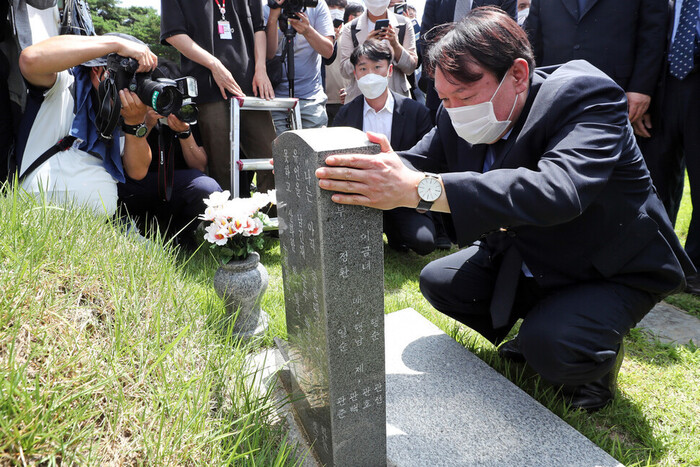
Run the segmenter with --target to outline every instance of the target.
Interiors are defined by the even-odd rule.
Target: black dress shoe
[[[686,287],[684,291],[685,292],[693,295],[700,296],[700,274],[694,274],[686,277]]]
[[[450,239],[446,234],[441,234],[443,235],[438,235],[435,240],[435,245],[437,249],[446,250],[447,250],[451,249],[452,245],[452,243]]]
[[[572,387],[562,387],[563,395],[569,400],[572,408],[580,408],[589,412],[597,411],[607,405],[613,399],[617,385],[617,377],[619,373],[624,356],[624,344],[621,342],[614,366],[608,373],[598,380],[578,386]]]
[[[501,358],[511,360],[517,362],[525,362],[525,358],[522,352],[520,344],[520,340],[518,334],[513,339],[502,344],[498,349],[498,354]]]

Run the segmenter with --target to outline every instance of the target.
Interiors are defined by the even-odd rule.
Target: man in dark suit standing
[[[675,222],[682,194],[683,176],[683,167],[687,166],[693,211],[684,249],[696,266],[700,264],[700,70],[700,51],[698,45],[700,38],[700,0],[676,0],[670,3],[671,26],[667,36],[667,53],[660,79],[660,85],[654,97],[651,111],[640,120],[641,132],[634,128],[641,137],[639,143],[658,193],[671,219]],[[686,292],[700,296],[700,276],[696,275],[688,278]]]
[[[423,105],[388,89],[387,78],[392,74],[392,49],[384,42],[371,39],[359,44],[350,56],[350,60],[354,67],[355,78],[362,94],[340,109],[332,126],[347,126],[384,135],[390,140],[392,147],[401,150],[411,149],[432,127],[432,121],[428,109]],[[415,209],[397,208],[384,212],[384,229],[387,236],[389,246],[400,251],[411,249],[422,256],[431,252],[436,248],[436,231],[433,219],[430,213],[418,213]]]
[[[667,0],[532,0],[528,16],[524,25],[533,48],[537,66],[555,65],[578,59],[586,60],[608,75],[627,92],[630,123],[636,124],[648,108],[652,93],[655,88],[663,60],[664,42],[666,36]]]
[[[428,50],[428,64],[435,69],[435,85],[442,102],[436,127],[400,159],[384,138],[369,137],[383,146],[380,155],[332,155],[316,173],[321,188],[338,192],[331,195],[334,202],[390,209],[403,205],[451,213],[462,250],[428,264],[421,274],[421,290],[433,307],[474,329],[495,344],[501,342],[518,318],[524,318],[517,338],[503,345],[498,353],[507,358],[526,360],[546,381],[563,386],[562,392],[573,406],[596,411],[614,397],[616,377],[623,357],[622,338],[661,298],[684,287],[684,273],[694,269],[674,233],[661,202],[656,195],[628,121],[625,94],[610,78],[583,60],[533,71],[534,60],[525,32],[499,9],[484,8],[472,12]]]
[[[494,6],[500,8],[517,21],[518,14],[517,5],[517,0],[426,0],[424,10],[421,26],[422,35],[421,48],[424,42],[423,38],[431,36],[427,33],[436,26],[459,21],[462,19],[473,9],[484,6]],[[425,73],[426,99],[426,105],[430,109],[433,120],[435,116],[440,103],[434,88],[434,81]]]

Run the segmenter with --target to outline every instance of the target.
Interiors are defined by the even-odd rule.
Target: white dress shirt
[[[384,134],[390,142],[391,140],[391,136],[393,116],[394,100],[392,93],[389,90],[385,105],[377,112],[369,105],[366,99],[364,100],[363,119],[363,131],[369,131]]]

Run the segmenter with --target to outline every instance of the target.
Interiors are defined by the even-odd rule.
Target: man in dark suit
[[[493,6],[501,8],[516,21],[518,16],[517,4],[517,0],[426,0],[421,26],[422,35],[421,40],[421,47],[424,47],[424,38],[431,36],[427,33],[436,26],[459,21],[466,16],[467,13],[473,9],[484,6]],[[433,120],[440,104],[440,102],[434,89],[434,80],[424,74],[425,85],[426,89],[426,105],[430,109]]]
[[[532,0],[528,16],[524,25],[533,48],[537,66],[555,65],[578,59],[586,60],[608,75],[626,91],[629,109],[629,118],[632,124],[636,124],[648,108],[652,93],[655,88],[663,60],[664,40],[666,36],[667,0]]]
[[[687,166],[693,210],[685,246],[685,250],[695,265],[700,264],[700,207],[700,163],[700,85],[700,51],[697,44],[700,40],[700,0],[677,0],[670,2],[670,25],[667,37],[667,52],[658,89],[655,93],[651,111],[641,119],[642,132],[636,131],[643,137],[638,140],[656,189],[671,219],[675,222],[681,199],[684,173],[682,167]],[[700,296],[700,274],[688,278],[686,292]]]
[[[562,391],[574,407],[596,411],[614,397],[616,376],[623,357],[622,338],[663,297],[684,287],[684,273],[695,270],[678,241],[652,184],[628,122],[625,94],[611,79],[583,60],[533,71],[533,56],[524,31],[511,19],[497,9],[476,9],[430,49],[427,60],[435,69],[436,88],[445,108],[439,109],[437,126],[401,159],[392,151],[386,139],[370,138],[383,146],[380,156],[333,155],[316,172],[321,188],[335,191],[334,202],[390,209],[398,206],[427,208],[452,214],[461,251],[432,262],[421,273],[421,291],[436,309],[468,325],[495,344],[504,338],[518,318],[524,318],[517,338],[501,346],[499,353],[506,358],[523,359],[547,381],[564,387]]]
[[[340,109],[332,126],[348,126],[385,135],[391,142],[392,147],[402,151],[413,147],[432,127],[432,121],[428,109],[423,105],[388,89],[387,78],[392,74],[392,49],[384,42],[371,39],[358,45],[350,56],[350,60],[354,67],[355,78],[362,94]],[[430,213],[418,213],[415,209],[397,208],[384,212],[384,229],[387,236],[389,246],[400,251],[411,249],[422,255],[432,252],[436,246],[436,231],[434,222]]]

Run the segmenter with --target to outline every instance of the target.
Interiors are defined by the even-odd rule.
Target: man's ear
[[[512,70],[513,76],[515,80],[515,88],[517,93],[525,92],[528,88],[529,84],[529,66],[527,61],[521,58],[517,58],[514,62],[512,66]]]
[[[90,79],[93,86],[93,87],[97,88],[99,86],[101,78],[104,68],[102,67],[91,67],[90,70]]]
[[[388,73],[387,78],[391,77],[393,72],[393,64],[390,63],[388,69]]]

